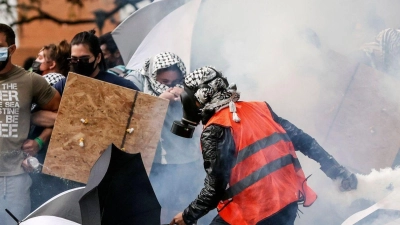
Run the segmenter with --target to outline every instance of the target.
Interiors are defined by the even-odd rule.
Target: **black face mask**
[[[34,61],[31,67],[32,67],[32,71],[40,75],[44,74],[42,73],[44,72],[40,70],[40,67],[42,63],[37,61]]]
[[[95,69],[97,68],[98,64],[95,67],[94,65],[96,60],[94,60],[94,61],[90,63],[91,62],[83,62],[79,61],[75,63],[70,63],[70,71],[82,75],[87,76],[91,76]]]

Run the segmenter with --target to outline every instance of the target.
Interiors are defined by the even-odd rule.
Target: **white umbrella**
[[[154,27],[157,23],[161,21],[164,17],[177,8],[183,5],[187,0],[160,0],[152,3],[136,11],[123,21],[112,33],[112,35],[120,51],[122,57],[126,65],[127,64],[136,50],[143,40]]]
[[[80,224],[66,219],[54,216],[39,216],[27,220],[19,224],[22,225],[56,225],[54,224],[61,225],[80,225]]]
[[[21,224],[27,225],[36,224],[41,224],[39,225],[48,224],[80,224],[82,220],[81,217],[81,213],[79,204],[79,200],[83,193],[85,187],[80,187],[78,188],[71,189],[57,195],[50,199],[39,207],[34,211],[28,215],[25,219],[23,219]],[[53,221],[53,223],[45,223],[42,221]],[[68,221],[70,223],[61,223],[62,220]]]
[[[150,57],[161,52],[169,51],[179,55],[187,67],[187,71],[190,71],[190,65],[191,51],[193,28],[197,17],[197,13],[200,6],[201,0],[192,0],[185,4],[183,0],[164,0],[155,2],[142,9],[137,11],[119,25],[112,33],[113,36],[124,59],[127,69],[137,69],[141,68],[145,60]]]

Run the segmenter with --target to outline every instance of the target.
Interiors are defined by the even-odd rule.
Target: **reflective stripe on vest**
[[[293,157],[291,154],[287,154],[289,155],[284,156],[273,161],[265,165],[259,169],[255,171],[250,175],[244,178],[232,186],[227,189],[226,190],[224,194],[223,200],[225,200],[229,199],[238,194],[242,191],[273,172],[284,167],[288,165],[293,164],[295,168],[301,168],[300,164],[298,159]]]
[[[264,138],[246,147],[238,152],[236,164],[237,164],[244,160],[248,157],[261,150],[282,140],[286,141],[290,141],[290,139],[286,134],[278,133],[273,133],[272,135]]]

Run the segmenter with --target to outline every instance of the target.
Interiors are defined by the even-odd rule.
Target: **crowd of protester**
[[[150,175],[153,187],[162,206],[165,210],[164,217],[171,219],[177,213],[189,206],[185,211],[186,219],[180,213],[170,224],[180,224],[184,221],[191,224],[210,210],[219,200],[216,193],[208,193],[210,189],[221,191],[228,182],[222,178],[223,184],[216,181],[217,174],[213,166],[217,167],[220,159],[206,155],[201,156],[199,141],[201,131],[196,130],[193,139],[187,139],[176,136],[169,131],[174,120],[182,118],[182,105],[180,97],[185,87],[192,85],[191,80],[201,79],[216,71],[211,68],[199,69],[190,74],[180,57],[171,52],[162,52],[148,57],[141,70],[133,70],[126,68],[117,46],[109,32],[97,38],[94,30],[81,32],[75,35],[71,41],[64,40],[57,44],[50,43],[38,50],[37,59],[30,59],[23,68],[12,63],[12,57],[16,50],[14,30],[6,24],[0,24],[0,107],[2,116],[0,122],[0,221],[7,225],[15,222],[4,212],[5,207],[11,211],[19,218],[23,218],[47,200],[63,191],[85,185],[77,182],[69,182],[33,171],[27,160],[31,156],[37,157],[40,163],[44,161],[53,126],[68,74],[72,72],[169,100],[170,102]],[[389,74],[396,75],[400,72],[400,30],[390,28],[380,32],[375,41],[364,45],[357,54],[357,60]],[[310,148],[302,146],[303,150],[319,161],[330,161],[324,171],[332,179],[342,175],[349,180],[352,174],[331,160],[324,150],[314,143]],[[224,93],[231,90],[226,84],[215,83],[215,88],[206,92],[200,97],[196,95],[198,101],[204,96],[203,108],[211,103],[215,96],[206,96],[212,91],[217,90]],[[287,122],[273,113],[269,105],[265,105],[264,112],[271,111],[273,119],[283,126],[292,140],[296,138]],[[220,127],[210,126],[209,131],[217,141],[229,132]],[[201,189],[204,178],[197,175],[203,164],[207,174],[205,189]],[[184,196],[179,200],[163,191],[166,182],[170,191]],[[193,180],[189,182],[182,180],[181,171],[193,174]],[[311,31],[312,42],[317,48],[321,45],[316,33]],[[18,114],[8,113],[5,109],[19,108]],[[193,88],[197,90],[202,81],[196,81]],[[202,143],[209,144],[207,137],[202,137]],[[223,216],[216,218],[223,225]],[[319,153],[308,151],[318,148]],[[195,198],[200,193],[197,199],[190,204],[190,200]],[[334,166],[338,171],[330,171]],[[304,136],[307,141],[312,137]],[[353,182],[350,187],[355,188]],[[211,145],[205,148],[216,147]],[[185,183],[185,187],[180,186]]]

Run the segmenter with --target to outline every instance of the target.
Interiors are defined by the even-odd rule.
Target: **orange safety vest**
[[[313,190],[308,187],[304,173],[301,167],[292,143],[290,139],[283,128],[275,122],[265,102],[236,102],[237,113],[242,120],[238,123],[233,121],[229,108],[226,108],[216,113],[208,122],[205,127],[214,124],[226,127],[230,127],[234,139],[236,155],[236,161],[231,171],[230,181],[223,198],[218,204],[217,209],[220,216],[228,223],[232,225],[252,225],[276,213],[289,204],[294,202],[303,201],[303,206],[309,206],[316,200],[317,196]]]

